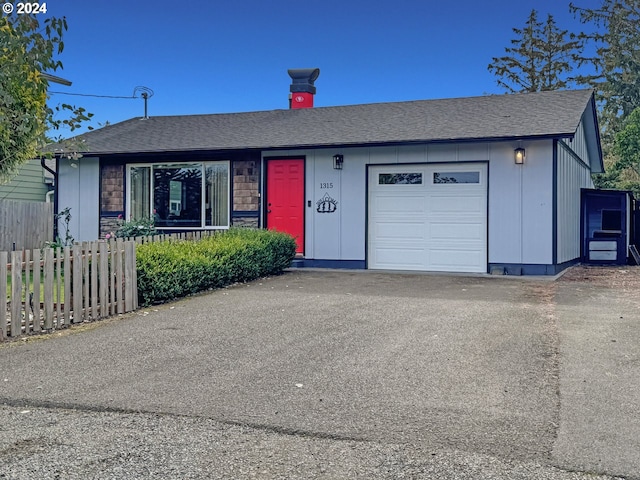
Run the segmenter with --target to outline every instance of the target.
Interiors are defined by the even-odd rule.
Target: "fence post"
[[[0,254],[0,341],[7,339],[7,268],[8,256],[7,252],[2,251]]]
[[[64,247],[64,276],[65,280],[64,287],[64,324],[68,326],[71,322],[72,283],[73,275],[71,267],[71,248],[67,246],[68,247]]]
[[[83,280],[82,249],[82,245],[75,244],[73,247],[73,263],[72,267],[73,271],[73,291],[72,295],[73,299],[73,323],[80,323],[83,319],[83,314],[82,310],[83,304]]]
[[[40,315],[41,313],[40,305],[41,281],[41,249],[34,249],[33,253],[33,322],[34,332],[40,332],[42,327]]]
[[[116,295],[117,313],[119,314],[124,313],[124,308],[125,308],[123,299],[124,279],[123,265],[122,260],[122,256],[123,240],[117,238],[115,246],[115,260],[116,282]]]
[[[11,254],[12,284],[11,307],[11,336],[16,337],[20,335],[22,322],[21,313],[22,304],[21,300],[22,288],[22,251],[12,251]]]
[[[110,266],[109,273],[109,314],[113,315],[117,312],[116,305],[116,294],[115,283],[116,285],[115,267],[116,259],[115,261],[116,244],[116,240],[111,240],[109,243]]]
[[[124,270],[125,276],[125,311],[129,312],[133,310],[133,305],[134,291],[136,291],[136,286],[134,282],[135,258],[135,254],[136,242],[131,241],[124,244],[125,250],[124,260],[125,266]]]
[[[88,319],[91,313],[90,306],[90,280],[89,259],[89,255],[90,251],[89,246],[87,242],[82,242],[82,252],[83,276],[83,286],[84,286],[82,298],[83,298],[83,308],[82,312],[83,320]]]
[[[137,310],[139,308],[138,299],[138,295],[137,272],[137,257],[136,252],[137,248],[134,244],[132,251],[132,272],[133,278],[132,282],[133,294],[133,310]]]
[[[53,297],[54,287],[54,252],[53,248],[46,248],[44,252],[44,328],[50,331],[53,327],[54,299]]]
[[[91,279],[91,297],[92,317],[93,321],[97,319],[99,315],[98,304],[98,242],[92,242],[90,248],[90,257]],[[89,253],[88,249],[87,254]]]
[[[30,250],[23,250],[24,274],[24,309],[23,307],[24,315],[24,333],[27,334],[31,331],[30,321],[32,316],[31,301],[30,295],[31,291],[30,285],[31,281],[31,254]]]
[[[108,300],[109,280],[108,255],[107,244],[104,242],[99,242],[99,262],[100,268],[99,273],[99,292],[100,312],[100,316],[104,317],[108,316]]]
[[[62,277],[63,279],[62,270],[62,247],[57,247],[55,251],[55,260],[56,258],[55,267],[56,289],[56,320],[55,324],[58,329],[63,325],[62,308]]]

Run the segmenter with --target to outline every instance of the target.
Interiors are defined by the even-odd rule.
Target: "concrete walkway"
[[[0,478],[411,478],[590,479],[614,475],[639,478],[640,426],[638,340],[638,293],[566,276],[555,282],[500,278],[301,270],[153,308],[82,331],[0,347],[0,443]],[[636,281],[640,272],[628,271]]]

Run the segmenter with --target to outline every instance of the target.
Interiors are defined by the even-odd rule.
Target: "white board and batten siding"
[[[367,261],[367,268],[387,268],[415,270],[486,272],[490,264],[525,265],[549,265],[566,262],[579,257],[579,222],[580,188],[591,186],[589,170],[570,153],[555,152],[552,138],[522,142],[527,154],[524,166],[514,163],[514,149],[520,144],[508,141],[461,144],[424,144],[404,146],[281,151],[277,155],[306,158],[305,211],[305,259]],[[431,189],[436,185],[402,186],[376,185],[376,174],[421,172],[426,183],[437,170],[462,171],[481,164],[481,183],[474,187],[458,185],[460,196],[437,196]],[[336,202],[337,207],[334,213],[316,212],[317,202],[326,196]],[[332,156],[337,153],[344,155],[343,170],[333,170]],[[463,255],[463,244],[472,245],[472,238],[478,242]],[[581,141],[577,136],[572,142],[578,149]],[[554,158],[557,154],[557,170],[554,174]],[[460,243],[456,246],[454,236],[460,236]],[[439,259],[434,253],[441,248]],[[406,193],[390,194],[404,189]],[[413,253],[400,254],[403,249]],[[451,246],[449,252],[442,245]],[[449,220],[458,217],[458,223]]]
[[[528,141],[522,145],[527,151],[524,165],[517,165],[514,161],[514,148],[518,145],[511,142],[492,143],[489,167],[489,262],[496,264],[537,265],[548,265],[552,263],[553,251],[553,140],[548,140]]]
[[[486,143],[447,145],[427,144],[386,147],[362,147],[314,150],[296,150],[269,152],[267,156],[306,157],[305,174],[305,257],[310,259],[367,261],[372,269],[371,253],[367,254],[368,230],[373,231],[366,214],[371,208],[367,184],[367,169],[372,170],[378,165],[421,165],[423,169],[431,165],[458,167],[460,165],[484,165],[482,185],[484,201],[473,205],[475,209],[483,210],[484,214],[480,221],[481,225],[475,227],[477,236],[484,239],[474,261],[462,260],[462,264],[473,263],[472,271],[487,271],[486,238],[486,205],[488,178],[486,165],[490,155],[490,146]],[[317,202],[327,195],[337,203],[337,210],[332,213],[319,213],[316,209]],[[342,170],[333,170],[332,156],[337,153],[343,154],[345,163]],[[446,270],[444,266],[437,267],[435,260],[429,269]],[[451,228],[459,228],[450,225],[447,235],[453,235]],[[438,235],[446,235],[444,225]]]
[[[99,174],[99,159],[94,157],[83,157],[77,160],[71,161],[64,159],[60,159],[58,164],[59,174],[58,180],[60,185],[65,187],[58,190],[58,212],[70,207],[71,220],[70,225],[70,232],[75,241],[92,241],[99,238],[99,187],[100,183]],[[64,236],[64,229],[59,221],[59,229],[60,235]]]
[[[574,157],[563,144],[558,143],[557,166],[557,259],[557,263],[563,263],[579,257],[581,244],[580,227],[581,188],[593,188],[590,171],[586,165]]]
[[[558,141],[557,154],[557,176],[556,180],[557,198],[557,263],[563,263],[580,257],[581,238],[580,226],[581,188],[593,188],[593,182],[591,177],[589,152],[585,136],[584,124],[581,122],[573,139]]]
[[[563,140],[567,147],[577,155],[581,159],[587,164],[589,164],[589,154],[585,136],[585,130],[583,122],[580,122],[578,127],[573,138],[568,138]]]

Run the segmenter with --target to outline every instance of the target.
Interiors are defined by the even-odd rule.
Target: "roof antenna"
[[[153,90],[145,86],[136,86],[133,93],[133,97],[137,98],[137,94],[140,93],[140,95],[144,100],[144,115],[143,119],[148,119],[148,99],[154,95]]]

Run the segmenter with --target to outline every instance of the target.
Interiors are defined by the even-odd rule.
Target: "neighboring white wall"
[[[281,151],[264,153],[267,157],[306,156],[305,213],[305,258],[344,260],[364,260],[366,240],[366,164],[423,163],[474,161],[489,161],[489,246],[488,263],[552,264],[553,212],[553,153],[551,140],[526,142],[526,164],[516,166],[513,159],[516,142],[461,144],[429,144],[394,147],[378,147]],[[326,193],[339,203],[336,213],[316,213],[316,204]],[[339,153],[344,155],[344,170],[334,170],[332,156]]]
[[[58,164],[58,211],[61,211],[67,207],[71,208],[70,212],[71,216],[70,231],[75,241],[91,241],[99,238],[99,158],[84,157],[71,162],[66,159],[61,159]],[[59,229],[59,235],[64,236],[63,231]]]
[[[557,159],[557,222],[558,226],[557,237],[557,262],[561,263],[573,260],[580,256],[581,239],[580,233],[581,188],[593,188],[590,171],[588,167],[577,159],[570,153],[573,149],[559,141]]]

